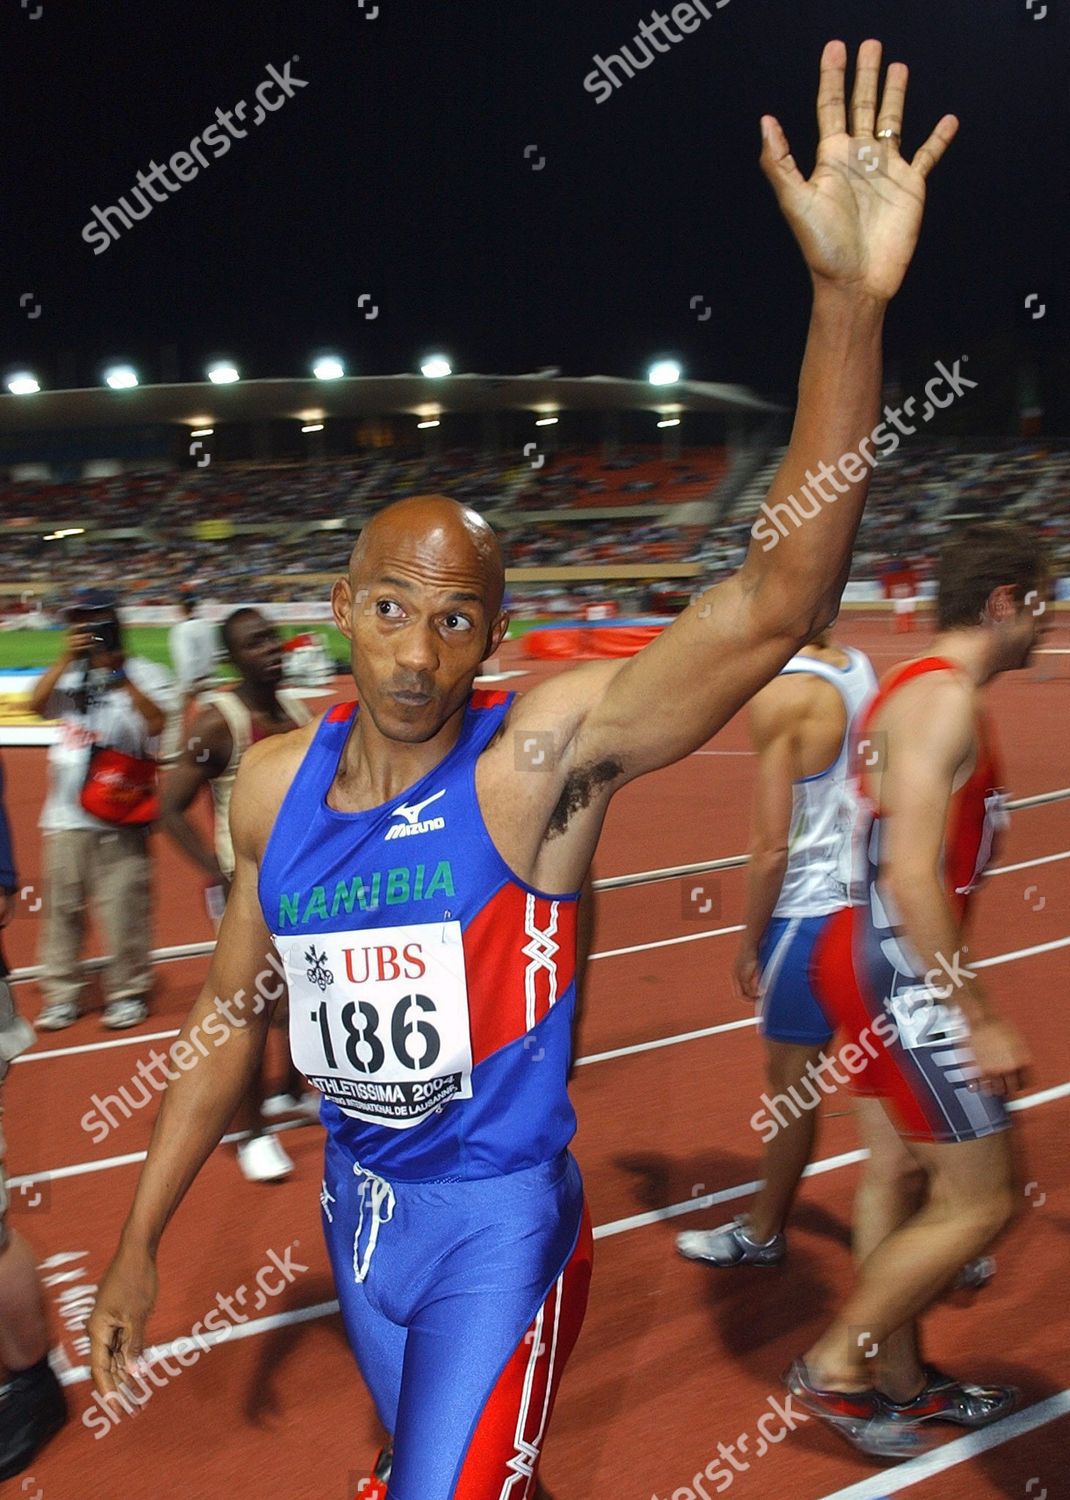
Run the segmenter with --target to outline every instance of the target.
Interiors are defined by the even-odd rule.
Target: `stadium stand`
[[[526,603],[555,614],[613,592],[611,569],[628,569],[630,602],[649,609],[680,607],[694,587],[684,576],[713,579],[738,566],[783,449],[774,450],[737,496],[728,516],[718,514],[718,492],[730,469],[723,449],[696,449],[673,461],[641,448],[614,454],[566,451],[547,459],[539,469],[457,448],[435,457],[393,450],[338,461],[302,464],[215,464],[202,470],[158,470],[52,484],[8,481],[0,486],[0,522],[4,540],[0,587],[9,598],[34,593],[46,604],[61,589],[121,576],[126,598],[135,605],[168,605],[187,587],[222,603],[314,597],[343,564],[354,536],[373,509],[403,494],[445,491],[488,515],[502,534],[510,567],[525,571]],[[965,450],[946,445],[903,449],[878,465],[856,549],[853,579],[878,578],[890,560],[908,560],[920,579],[929,578],[946,529],[964,517],[1002,514],[1028,520],[1049,540],[1057,573],[1070,575],[1070,450],[1033,444]],[[596,588],[568,580],[570,568],[600,573]],[[657,571],[645,583],[634,581],[645,563]],[[668,565],[680,565],[679,579],[656,576]],[[529,576],[532,570],[560,570],[553,580]]]

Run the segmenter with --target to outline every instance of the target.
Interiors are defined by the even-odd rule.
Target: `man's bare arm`
[[[804,256],[813,284],[813,307],[791,443],[767,498],[771,511],[810,490],[806,514],[754,535],[744,565],[732,578],[706,591],[653,643],[623,665],[596,669],[529,692],[516,728],[543,723],[561,740],[563,773],[594,764],[615,767],[614,784],[680,759],[713,735],[837,609],[871,472],[881,377],[881,339],[885,306],[898,289],[917,242],[927,177],[954,135],[958,122],[946,115],[910,164],[891,140],[876,140],[874,128],[900,130],[908,70],[898,62],[890,67],[878,115],[880,44],[868,41],[860,48],[848,134],[845,101],[846,48],[836,41],[823,51],[818,109],[821,132],[816,169],[808,182],[799,172],[778,122],[764,116],[762,165]],[[823,475],[826,499],[815,508],[811,497]]]
[[[143,1348],[145,1325],[155,1297],[155,1257],[162,1233],[207,1157],[217,1145],[260,1063],[272,1011],[284,988],[271,939],[259,908],[257,892],[257,853],[266,814],[254,747],[240,769],[230,813],[236,860],[235,877],[207,979],[170,1054],[176,1071],[165,1093],[120,1246],[100,1289],[90,1326],[94,1380],[102,1394],[114,1392]]]
[[[160,822],[165,830],[193,862],[216,880],[223,879],[214,851],[187,816],[188,810],[199,792],[226,769],[233,749],[231,734],[218,709],[209,707],[201,711],[194,720],[187,746],[181,758],[165,779],[162,790]]]

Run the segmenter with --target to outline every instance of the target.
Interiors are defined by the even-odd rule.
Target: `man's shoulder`
[[[241,757],[234,787],[231,813],[232,831],[260,854],[264,849],[272,827],[322,719],[322,715],[286,734],[269,736],[251,745]]]
[[[284,734],[270,735],[250,745],[242,757],[239,772],[239,780],[247,788],[255,785],[258,794],[271,795],[272,789],[280,785],[288,787],[310,746],[324,715],[320,715]]]

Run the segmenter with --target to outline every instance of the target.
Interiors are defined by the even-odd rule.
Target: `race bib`
[[[447,1101],[471,1097],[472,1060],[468,1001],[461,928],[458,920],[301,937],[276,935],[274,940],[287,974],[290,998],[290,1044],[295,1064],[311,1083],[350,1117],[396,1129],[411,1128]]]

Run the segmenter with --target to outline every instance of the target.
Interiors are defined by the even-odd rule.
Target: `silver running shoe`
[[[972,1429],[980,1428],[1000,1420],[1014,1410],[1021,1400],[1021,1391],[1015,1386],[993,1384],[982,1386],[958,1380],[930,1365],[925,1365],[926,1385],[913,1400],[902,1403],[893,1402],[887,1397],[882,1398],[888,1414],[893,1420],[911,1424],[927,1421],[940,1421]]]
[[[692,1230],[678,1234],[676,1241],[677,1249],[684,1258],[723,1267],[729,1267],[745,1264],[769,1267],[779,1264],[784,1258],[786,1251],[786,1241],[783,1233],[778,1233],[765,1243],[757,1242],[749,1237],[746,1221],[741,1217],[723,1226],[708,1231]]]

